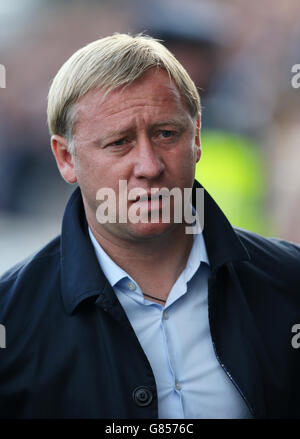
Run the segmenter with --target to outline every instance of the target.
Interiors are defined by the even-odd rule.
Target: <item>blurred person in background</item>
[[[278,100],[274,117],[273,122],[267,131],[265,137],[265,144],[269,159],[268,168],[272,190],[269,204],[272,212],[274,225],[276,230],[280,231],[280,236],[284,239],[300,242],[300,181],[299,174],[300,152],[299,144],[300,142],[300,126],[299,122],[300,106],[300,88],[293,88],[293,84],[292,80],[296,73],[292,73],[292,67],[300,62],[300,26],[298,22],[290,27],[290,31],[287,36],[287,42],[284,54],[280,65],[285,74],[282,75],[278,95]]]
[[[300,248],[294,244],[266,238],[251,232],[232,227],[213,199],[204,191],[204,207],[197,206],[197,192],[203,188],[194,178],[196,164],[201,158],[200,126],[201,122],[200,99],[194,83],[182,66],[163,45],[149,37],[118,34],[94,42],[77,51],[61,68],[53,80],[49,93],[48,118],[52,148],[61,175],[69,183],[78,185],[66,206],[61,234],[36,254],[9,270],[0,280],[0,323],[6,327],[6,348],[0,350],[0,417],[5,418],[300,418],[298,371],[300,364],[292,329],[299,318]],[[176,222],[174,200],[169,221],[162,221],[162,199],[150,200],[150,190],[163,189],[193,189],[194,234],[186,234],[186,221]],[[140,188],[146,191],[146,198],[129,200],[125,203],[126,221],[120,221],[121,211],[116,206],[116,217],[102,223],[97,215],[99,204],[98,189],[113,190],[118,207],[121,196],[119,189],[120,180],[126,181],[130,190]],[[133,221],[128,218],[132,206],[149,217],[153,210],[159,213],[159,221]],[[204,232],[199,234],[200,219],[204,215]]]

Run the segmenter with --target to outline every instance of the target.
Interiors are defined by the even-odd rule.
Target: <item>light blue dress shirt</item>
[[[100,265],[123,307],[152,368],[157,386],[159,418],[175,419],[184,418],[250,418],[251,415],[243,399],[230,379],[220,365],[215,354],[210,332],[208,316],[208,290],[209,262],[202,233],[194,235],[194,242],[186,266],[171,289],[165,306],[156,303],[144,297],[138,284],[121,268],[111,259],[98,243],[89,228],[90,237]]]

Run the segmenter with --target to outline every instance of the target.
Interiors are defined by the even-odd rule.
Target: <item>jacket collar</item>
[[[71,314],[82,301],[93,296],[98,296],[105,287],[106,281],[105,277],[101,271],[88,235],[88,229],[87,222],[85,217],[83,203],[80,189],[77,187],[71,196],[67,204],[64,215],[62,224],[61,243],[61,288],[63,300],[67,313]]]
[[[214,272],[223,265],[229,262],[246,260],[250,260],[249,254],[246,248],[242,243],[233,228],[224,214],[213,199],[205,189],[195,180],[193,188],[193,204],[195,207],[196,189],[204,189],[204,215],[203,234],[212,272]],[[199,217],[201,217],[201,213],[198,211]]]
[[[80,188],[78,186],[68,201],[63,218],[61,238],[61,287],[63,300],[67,313],[71,314],[80,303],[86,299],[98,296],[103,305],[107,308],[114,306],[117,299],[114,294],[111,294],[111,289],[100,267],[89,236]],[[208,193],[204,189],[204,226],[203,233],[212,273],[225,263],[235,260],[250,260],[248,253],[225,216]],[[195,201],[196,188],[203,188],[196,180],[193,189],[193,204]]]

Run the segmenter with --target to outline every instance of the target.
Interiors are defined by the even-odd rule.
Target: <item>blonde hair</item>
[[[94,41],[75,52],[62,66],[52,81],[48,96],[48,107],[47,112],[50,135],[57,134],[67,138],[70,152],[74,152],[73,136],[75,121],[75,113],[74,104],[85,94],[92,89],[101,88],[105,91],[105,95],[119,86],[129,84],[144,74],[149,68],[158,67],[165,69],[173,80],[181,94],[185,97],[191,116],[196,119],[201,110],[199,94],[194,83],[184,68],[168,49],[157,40],[149,36],[140,34],[135,36],[124,34],[116,34]]]

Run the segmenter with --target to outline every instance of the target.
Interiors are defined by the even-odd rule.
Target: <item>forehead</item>
[[[98,120],[110,120],[118,116],[126,117],[130,111],[131,114],[138,113],[144,109],[151,113],[166,111],[189,111],[184,99],[173,81],[165,70],[161,70],[151,69],[142,76],[129,85],[119,87],[105,95],[105,91],[100,89],[91,90],[78,101],[75,106],[77,124],[85,123],[89,120],[97,119]]]

